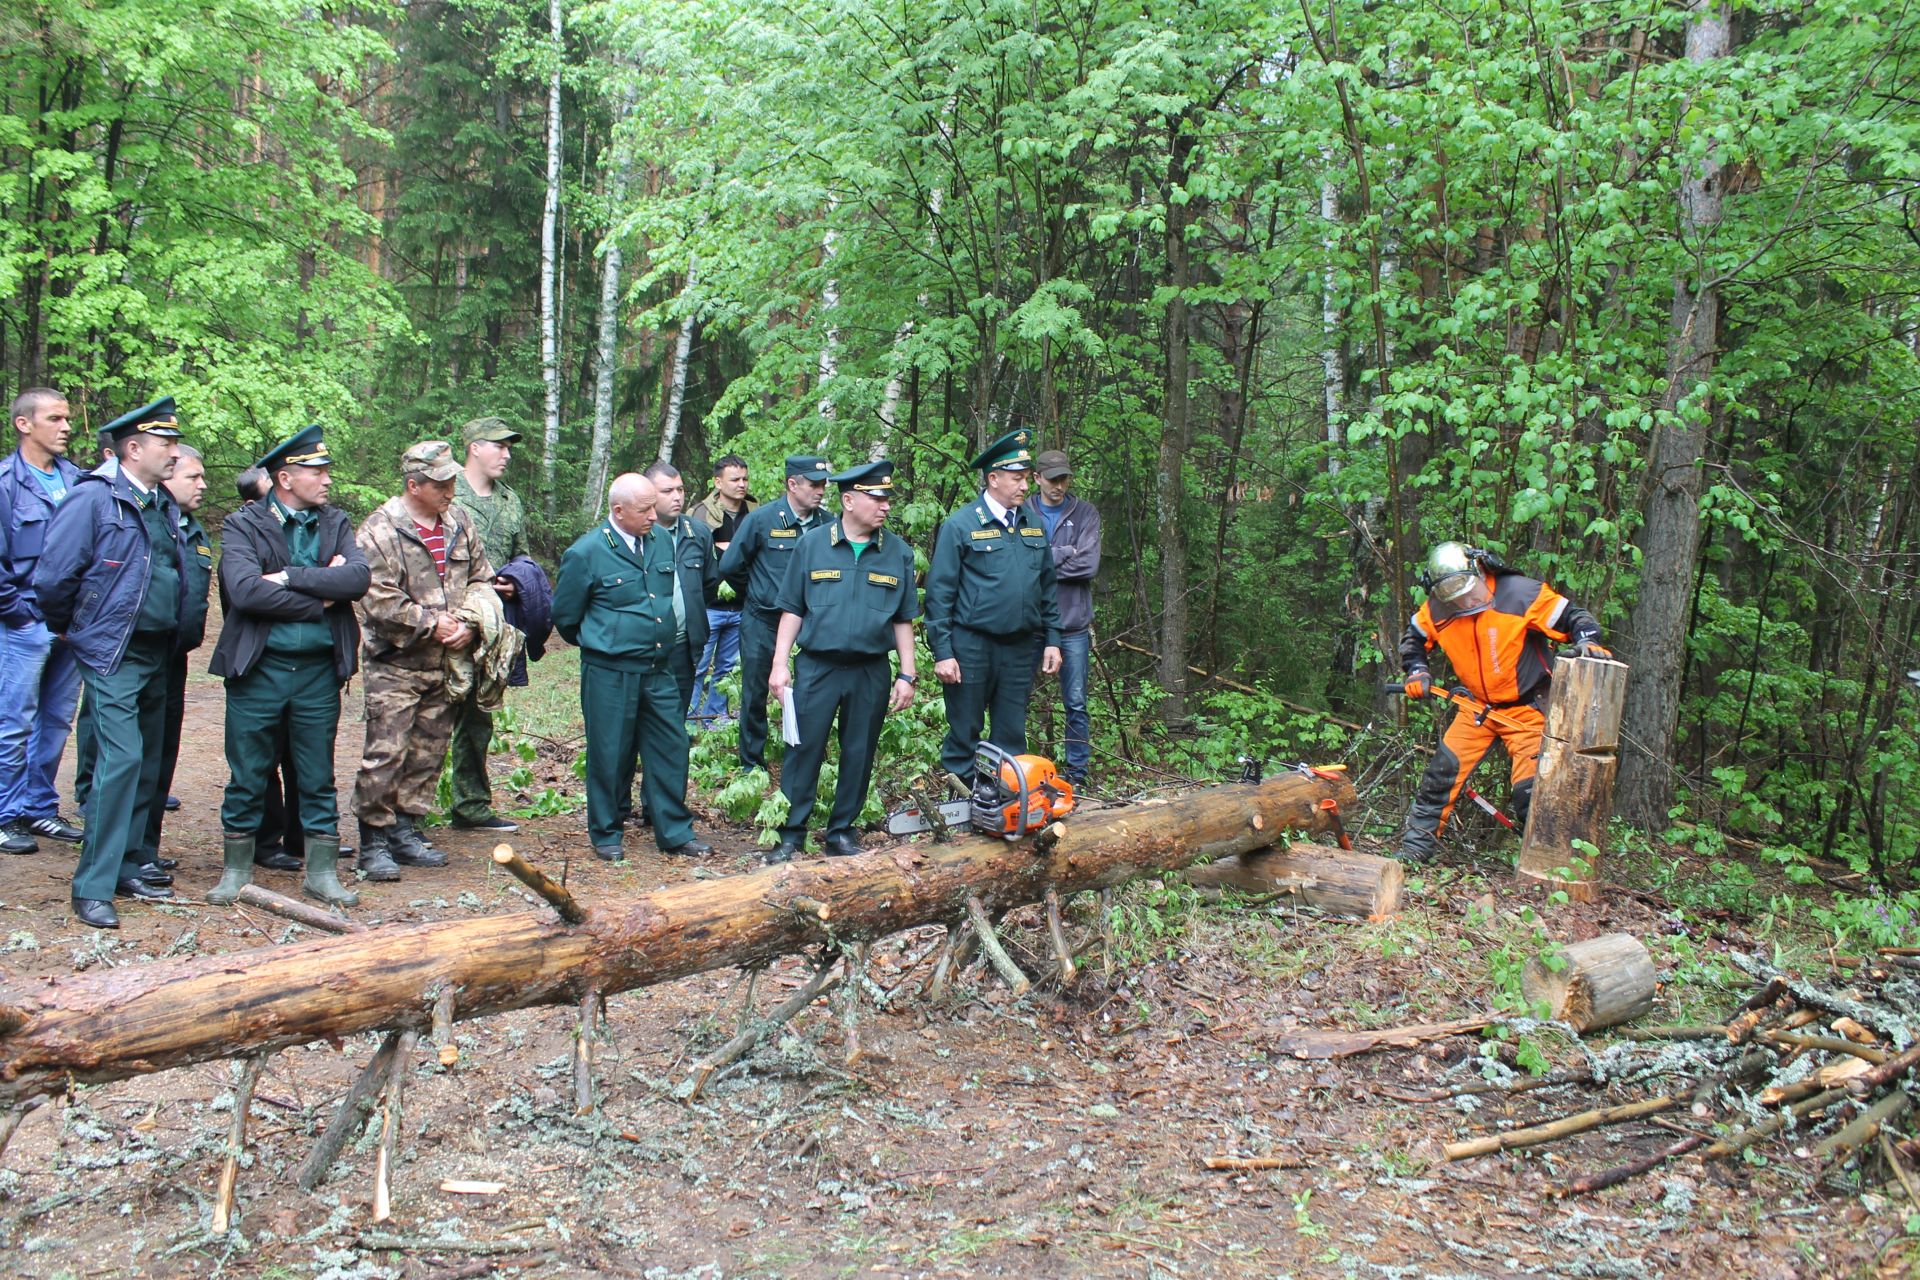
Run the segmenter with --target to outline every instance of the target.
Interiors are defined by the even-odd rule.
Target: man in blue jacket
[[[29,388],[14,400],[11,420],[19,438],[18,448],[0,464],[0,697],[0,853],[31,854],[40,850],[36,835],[77,843],[82,833],[59,815],[55,778],[73,718],[80,685],[79,670],[70,648],[50,631],[36,601],[32,580],[53,514],[80,478],[80,470],[65,457],[70,437],[69,406],[63,394],[47,388]]]
[[[1045,526],[1054,563],[1061,633],[1061,663],[1059,675],[1066,725],[1063,772],[1077,787],[1086,784],[1091,755],[1087,687],[1091,653],[1092,585],[1100,566],[1101,516],[1093,505],[1069,492],[1074,474],[1066,452],[1048,449],[1034,458],[1040,499],[1032,505]]]
[[[81,666],[81,676],[95,716],[97,759],[85,817],[86,831],[71,890],[75,917],[93,928],[118,928],[112,897],[169,898],[172,891],[142,873],[140,845],[150,804],[157,803],[169,665],[182,621],[188,617],[186,547],[176,505],[163,485],[176,468],[180,436],[172,397],[165,397],[112,421],[105,429],[114,441],[118,465],[111,476],[97,472],[82,476],[55,513],[32,583],[49,630],[65,638]]]

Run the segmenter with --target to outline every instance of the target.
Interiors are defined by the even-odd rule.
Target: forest
[[[361,514],[392,489],[400,449],[495,413],[526,433],[509,477],[536,511],[545,556],[600,516],[609,476],[660,457],[684,469],[697,496],[717,455],[742,454],[765,498],[787,452],[893,456],[906,494],[893,517],[923,551],[942,513],[970,494],[969,453],[1017,424],[1075,457],[1077,490],[1104,513],[1106,566],[1097,588],[1096,758],[1175,774],[1220,777],[1243,749],[1289,759],[1407,733],[1405,709],[1383,693],[1429,543],[1454,538],[1491,550],[1585,605],[1632,668],[1618,809],[1623,831],[1678,840],[1711,865],[1736,846],[1802,884],[1836,865],[1850,874],[1833,919],[1888,943],[1911,931],[1920,815],[1915,633],[1920,557],[1920,18],[1906,2],[1469,0],[1466,4],[1113,0],[439,0],[352,4],[259,0],[9,0],[0,19],[0,364],[9,387],[61,387],[84,430],[156,395],[172,393],[221,493],[267,444],[314,420],[339,442],[335,498]]]

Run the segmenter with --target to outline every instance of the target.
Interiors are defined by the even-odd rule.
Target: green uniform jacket
[[[857,559],[838,518],[806,534],[791,557],[787,577],[776,603],[780,610],[802,618],[798,641],[800,649],[825,658],[848,658],[888,654],[895,650],[894,624],[911,622],[920,612],[911,550],[903,539],[879,528]]]
[[[511,487],[496,480],[491,496],[482,498],[473,490],[463,471],[455,477],[455,504],[472,516],[473,526],[490,564],[496,571],[514,557],[529,554],[526,533],[526,517],[523,502]]]
[[[720,576],[732,585],[749,607],[768,612],[774,611],[786,578],[788,564],[803,535],[824,522],[818,509],[805,522],[795,515],[786,497],[751,511],[740,523],[719,567]]]
[[[1044,637],[1044,644],[1058,647],[1061,637],[1055,569],[1043,520],[1027,503],[1015,512],[1015,527],[1009,531],[993,520],[983,495],[949,516],[936,532],[925,603],[927,637],[935,661],[953,658],[952,635],[956,625],[1005,640],[1027,634]]]
[[[718,580],[718,559],[714,549],[711,528],[702,521],[684,513],[678,519],[677,536],[672,535],[677,571],[680,575],[687,645],[696,663],[705,645],[708,635],[705,604],[706,594]]]
[[[210,589],[214,563],[206,530],[192,514],[181,512],[182,535],[187,545],[184,567],[185,586],[178,635],[178,650],[183,653],[198,648],[204,639]]]
[[[552,603],[553,621],[561,636],[597,665],[624,671],[665,670],[675,633],[672,599],[674,569],[671,540],[657,523],[632,553],[610,524],[601,524],[580,537],[563,555]]]

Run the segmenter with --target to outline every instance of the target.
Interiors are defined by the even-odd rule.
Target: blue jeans
[[[59,811],[55,781],[80,691],[80,670],[72,651],[64,641],[54,638],[42,621],[19,627],[0,627],[0,822],[51,817]]]
[[[1066,772],[1077,778],[1084,778],[1090,763],[1090,721],[1087,708],[1087,685],[1090,662],[1091,630],[1087,629],[1064,634],[1061,641],[1062,663],[1059,674],[1066,724]]]
[[[706,609],[708,636],[694,672],[694,688],[688,711],[689,716],[707,719],[728,714],[728,703],[717,687],[720,681],[733,670],[738,661],[740,646],[740,611]]]

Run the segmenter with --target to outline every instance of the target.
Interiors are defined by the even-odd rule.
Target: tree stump
[[[1518,874],[1522,881],[1563,889],[1576,901],[1591,902],[1598,900],[1599,864],[1613,807],[1613,790],[1618,768],[1619,733],[1629,668],[1612,660],[1559,658],[1556,664],[1527,826],[1522,841]],[[1593,846],[1591,851],[1576,848],[1576,841]]]
[[[1187,882],[1202,888],[1231,887],[1250,894],[1294,893],[1303,904],[1333,915],[1362,919],[1382,919],[1398,912],[1405,874],[1403,864],[1396,860],[1322,845],[1297,843],[1286,850],[1243,854],[1186,870]]]
[[[1645,1015],[1652,1007],[1656,985],[1656,973],[1650,954],[1638,940],[1626,933],[1613,933],[1563,947],[1558,955],[1567,963],[1556,972],[1540,959],[1533,960],[1522,974],[1522,992],[1530,1003],[1545,1002],[1554,1020],[1566,1021],[1581,1033],[1624,1023]]]

